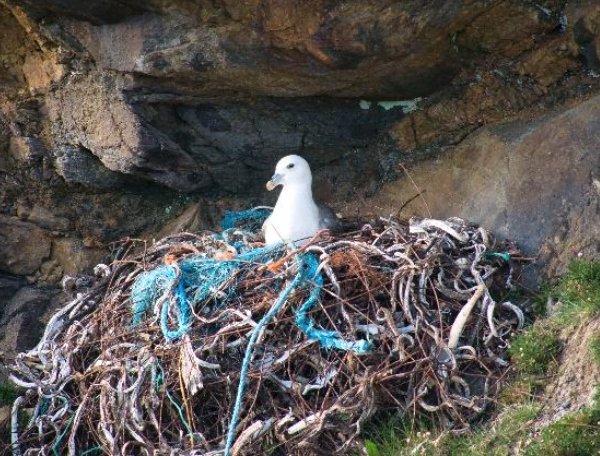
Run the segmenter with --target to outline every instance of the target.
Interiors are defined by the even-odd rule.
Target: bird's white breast
[[[284,242],[286,243],[305,240],[309,240],[319,229],[319,212],[310,192],[306,192],[290,191],[293,189],[284,189],[280,195],[272,215],[267,220],[264,227],[265,241],[267,245],[272,245]]]

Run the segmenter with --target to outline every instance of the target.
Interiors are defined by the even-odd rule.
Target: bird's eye
[[[295,164],[294,166],[294,163],[291,163],[287,165],[287,168],[290,169],[294,168]]]

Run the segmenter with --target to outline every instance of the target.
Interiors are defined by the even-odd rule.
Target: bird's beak
[[[272,191],[276,187],[281,184],[283,177],[282,175],[276,173],[272,176],[271,180],[267,182],[266,187],[267,191]]]

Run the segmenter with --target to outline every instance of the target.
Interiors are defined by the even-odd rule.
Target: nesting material
[[[404,223],[390,218],[374,226],[361,224],[337,237],[322,233],[299,252],[261,247],[252,233],[234,227],[222,233],[178,234],[148,246],[141,241],[123,240],[110,267],[97,268],[102,278],[88,291],[67,304],[52,317],[38,346],[16,358],[11,379],[28,390],[13,406],[13,454],[39,454],[127,454],[222,455],[230,433],[230,454],[317,454],[349,452],[357,443],[362,427],[378,410],[394,410],[411,414],[426,414],[446,428],[463,429],[493,402],[506,367],[507,338],[524,323],[520,308],[504,299],[511,288],[520,254],[511,244],[497,244],[486,231],[454,218],[446,221],[428,219]],[[240,382],[239,418],[231,424]],[[242,367],[250,339],[252,344],[245,376]],[[32,408],[28,423],[19,418],[24,408]]]

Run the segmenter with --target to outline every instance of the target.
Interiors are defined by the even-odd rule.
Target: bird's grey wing
[[[332,208],[326,205],[318,204],[319,216],[319,229],[328,229],[334,232],[342,229],[341,223],[336,214]]]

